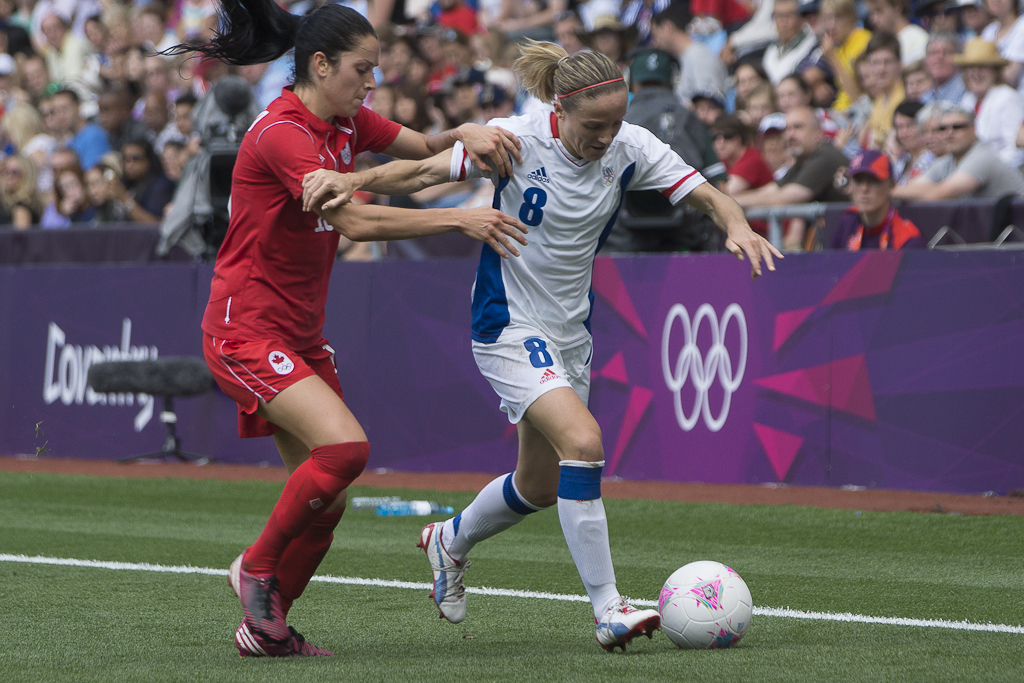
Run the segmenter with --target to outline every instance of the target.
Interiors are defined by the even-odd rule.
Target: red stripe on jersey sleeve
[[[667,198],[671,198],[671,196],[675,191],[677,189],[691,177],[698,172],[695,170],[675,183],[674,185],[667,189],[662,191],[663,195],[667,197]]]
[[[462,158],[460,162],[460,170],[459,174],[458,181],[462,181],[466,180],[466,166],[465,164],[467,156],[467,152],[464,147],[462,153]]]

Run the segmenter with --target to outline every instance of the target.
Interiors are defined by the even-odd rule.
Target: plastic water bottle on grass
[[[435,514],[453,514],[454,508],[450,506],[444,506],[436,502],[430,501],[415,500],[413,501],[397,501],[385,503],[377,506],[376,512],[377,516],[425,516]]]
[[[354,510],[375,509],[381,505],[395,502],[399,502],[403,499],[397,496],[386,496],[382,497],[354,497],[350,499],[347,504],[348,508]]]

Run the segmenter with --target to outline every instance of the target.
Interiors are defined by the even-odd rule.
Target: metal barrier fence
[[[1024,200],[1004,202],[989,198],[938,202],[917,202],[897,204],[900,214],[917,225],[931,249],[1024,249]],[[844,203],[810,203],[790,206],[752,207],[745,212],[749,220],[765,220],[769,226],[769,241],[780,248],[783,242],[783,222],[788,219],[799,218],[817,224],[816,243],[817,248],[827,247],[840,215],[851,206]]]
[[[176,247],[165,257],[158,256],[155,251],[160,236],[158,224],[106,223],[102,224],[76,224],[67,229],[17,231],[0,226],[0,264],[87,263],[139,263],[195,260],[188,253]],[[945,202],[916,202],[899,205],[900,214],[917,225],[931,249],[1024,249],[1024,199],[1007,203],[994,200],[962,200]],[[768,221],[770,242],[781,247],[783,240],[783,221],[792,218],[802,218],[816,225],[815,247],[826,248],[839,218],[850,205],[831,203],[810,203],[800,205],[750,208],[746,213],[748,219]],[[399,253],[398,258],[467,257],[480,251],[461,236],[443,235],[427,239],[431,248],[421,254]],[[415,241],[402,245],[407,252],[426,246]]]

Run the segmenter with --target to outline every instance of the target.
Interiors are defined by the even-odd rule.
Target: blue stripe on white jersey
[[[636,168],[636,163],[634,162],[627,167],[623,172],[620,178],[620,194],[618,203],[614,211],[602,231],[599,238],[597,248],[595,252],[595,259],[597,253],[602,248],[615,224],[619,212],[621,208],[626,190],[634,175]],[[594,297],[592,287],[588,295],[590,309],[584,324],[586,331],[591,332],[590,321],[592,314]]]
[[[472,305],[472,339],[485,343],[494,343],[510,321],[507,298],[501,271],[501,257],[489,246],[484,243],[474,286]],[[501,194],[511,177],[502,177],[496,187],[492,207],[497,210],[501,210]]]

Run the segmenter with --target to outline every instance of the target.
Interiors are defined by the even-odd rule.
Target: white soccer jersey
[[[513,132],[522,143],[523,164],[515,167],[512,177],[489,176],[495,185],[494,206],[529,226],[528,245],[521,248],[519,258],[502,259],[491,248],[484,246],[474,285],[472,308],[472,339],[493,344],[509,324],[520,323],[535,327],[561,346],[570,346],[589,338],[589,318],[592,305],[591,282],[595,255],[608,237],[626,190],[660,190],[674,205],[706,180],[666,145],[646,129],[625,122],[600,161],[591,162],[573,157],[558,138],[555,113],[536,113],[488,122]],[[461,143],[456,143],[452,153],[451,181],[486,176],[470,160]]]

